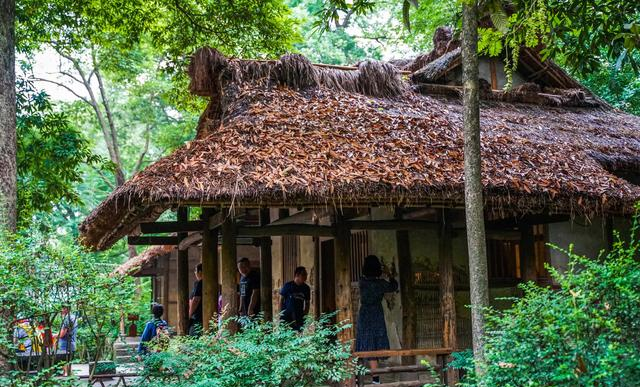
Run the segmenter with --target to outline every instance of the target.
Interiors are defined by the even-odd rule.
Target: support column
[[[178,335],[186,335],[188,332],[188,307],[189,285],[189,273],[188,252],[188,248],[186,249],[178,249],[177,256],[177,331]],[[178,209],[177,218],[178,222],[188,222],[189,211],[188,207],[179,207]],[[187,237],[187,232],[181,232],[178,235],[179,241]]]
[[[204,225],[202,232],[203,236],[201,250],[201,256],[203,283],[202,291],[203,291],[202,299],[203,315],[203,330],[208,331],[210,327],[210,322],[217,312],[218,288],[218,280],[219,276],[218,269],[218,229],[209,230],[209,221],[214,212],[212,208],[203,208],[201,220],[202,218]]]
[[[441,313],[443,321],[443,334],[442,345],[446,348],[451,348],[455,351],[457,348],[457,334],[456,317],[455,294],[455,287],[453,275],[453,265],[452,242],[453,236],[451,216],[449,208],[443,210],[439,242],[439,257],[440,299]],[[454,370],[449,370],[446,375],[447,385],[454,386],[457,381],[457,376]]]
[[[396,233],[399,275],[400,289],[402,312],[402,346],[406,349],[414,349],[416,345],[416,312],[414,286],[414,275],[410,250],[409,233],[405,230],[398,230]],[[402,362],[406,365],[415,364],[415,357],[403,357]]]
[[[535,251],[535,242],[532,225],[528,223],[524,223],[520,225],[521,236],[520,249],[520,256],[521,278],[526,281],[535,281],[537,278],[537,273]]]
[[[273,319],[272,300],[272,264],[271,241],[271,237],[262,237],[260,240],[260,284],[261,288],[260,299],[261,304],[260,309],[264,315],[265,322]],[[261,208],[259,214],[261,227],[270,224],[270,212],[269,208]]]
[[[221,260],[221,277],[223,308],[223,318],[228,318],[237,315],[239,302],[237,291],[237,260],[236,233],[234,221],[232,215],[228,209],[223,209],[223,214],[224,218],[221,229],[222,233]],[[231,322],[228,326],[229,330],[234,334],[237,330],[237,324]]]
[[[353,324],[353,315],[351,285],[351,276],[350,257],[351,249],[350,242],[351,234],[342,214],[336,212],[334,225],[336,233],[334,241],[335,275],[336,284],[335,288],[336,294],[336,307],[338,311],[337,318],[338,321],[346,321]],[[354,337],[353,328],[341,331],[339,339],[344,342],[351,341]]]

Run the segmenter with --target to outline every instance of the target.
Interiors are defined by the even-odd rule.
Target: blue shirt
[[[138,353],[143,354],[147,354],[147,348],[146,343],[147,343],[157,336],[157,331],[158,327],[162,327],[165,329],[169,326],[165,320],[155,318],[150,321],[146,323],[138,348]]]
[[[304,324],[304,305],[310,301],[310,287],[306,284],[297,285],[293,280],[285,284],[281,289],[280,294],[283,298],[282,311],[282,320],[291,324],[293,328],[300,330]]]
[[[77,317],[71,314],[67,314],[63,319],[61,330],[66,328],[66,334],[59,338],[58,345],[58,350],[66,352],[75,352],[76,348],[77,326]]]

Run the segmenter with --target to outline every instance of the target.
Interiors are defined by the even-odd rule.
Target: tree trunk
[[[480,373],[484,359],[484,309],[489,303],[486,246],[484,221],[481,164],[480,120],[479,107],[479,86],[477,40],[478,36],[478,5],[477,0],[468,0],[463,2],[462,58],[463,72],[463,106],[464,152],[465,201],[467,237],[469,260],[470,291],[472,311],[472,329],[474,357],[476,361],[476,368]]]
[[[17,177],[16,162],[16,106],[15,83],[15,31],[14,27],[15,13],[15,0],[0,0],[0,171],[0,226],[12,232],[16,230],[17,209],[16,204],[17,199],[16,182]],[[15,352],[11,349],[0,345],[0,374],[3,374],[10,369],[10,360]],[[0,309],[0,319],[11,319],[10,314]],[[11,339],[11,331],[0,331],[0,335],[4,335]]]
[[[16,182],[17,177],[16,156],[16,105],[15,82],[15,29],[14,25],[15,13],[15,0],[0,0],[0,137],[0,226],[11,232],[16,231],[17,210],[16,203],[17,199]]]

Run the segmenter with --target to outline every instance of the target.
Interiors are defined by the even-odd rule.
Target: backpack
[[[156,335],[151,341],[153,344],[151,348],[153,352],[160,352],[166,350],[168,346],[170,335],[169,327],[165,320],[158,319],[153,321],[154,325],[156,329]]]

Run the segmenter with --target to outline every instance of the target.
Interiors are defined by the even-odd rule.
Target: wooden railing
[[[436,367],[429,367],[421,365],[414,365],[394,366],[379,368],[372,370],[368,370],[367,375],[376,376],[387,374],[414,373],[429,371],[434,368],[439,375],[443,384],[448,385],[448,372],[446,372],[446,367],[447,359],[453,351],[451,348],[435,348],[431,349],[406,349],[390,350],[372,351],[354,352],[354,356],[360,359],[373,358],[400,357],[428,356],[436,358]],[[387,387],[417,387],[424,386],[425,382],[417,380],[411,380],[409,381],[403,381],[381,384],[378,386]],[[364,386],[364,375],[360,375],[356,376],[357,386]]]

